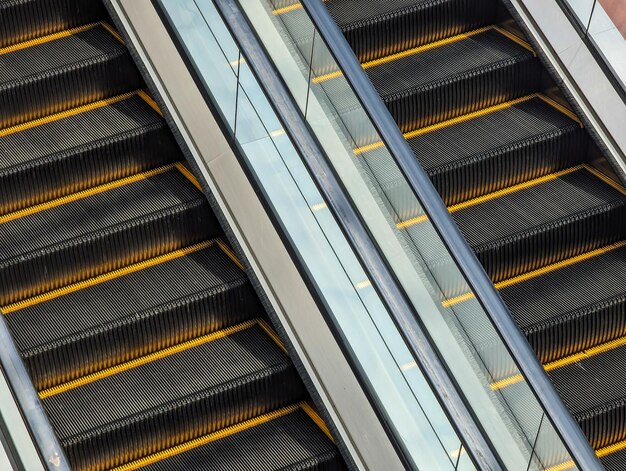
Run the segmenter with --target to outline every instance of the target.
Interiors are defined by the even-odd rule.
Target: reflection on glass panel
[[[305,83],[310,87],[302,112],[360,213],[414,305],[465,397],[509,469],[542,469],[563,463],[568,455],[559,437],[544,419],[544,412],[504,345],[486,313],[469,288],[466,281],[389,151],[381,140],[362,106],[316,31],[311,34],[311,21],[297,1],[287,5],[281,0],[238,0],[289,88],[300,95]],[[459,448],[450,448],[445,431],[438,431],[441,421],[432,414],[432,422],[453,465],[464,463]],[[403,369],[410,378],[411,364],[406,363]],[[422,407],[429,405],[427,399],[418,395]]]
[[[231,127],[242,156],[316,286],[356,362],[382,415],[393,430],[409,461],[418,469],[454,469],[460,461],[461,443],[387,311],[363,270],[359,261],[324,201],[302,160],[294,148],[245,60],[241,59],[212,2],[207,0],[186,1],[160,0],[181,42],[205,86]],[[310,85],[316,82],[317,73],[302,76],[300,67],[311,62],[319,64],[319,74],[327,73],[333,64],[324,45],[315,43],[315,34],[311,24],[299,24],[292,24],[299,39],[290,45],[290,51],[302,57],[292,71],[291,90],[303,113],[320,132],[335,132],[335,125],[348,133],[339,109],[328,109],[334,121],[318,120],[319,114],[309,113]],[[333,85],[326,91],[335,98],[325,103],[336,103],[342,94],[349,100],[343,103],[344,111],[356,110],[349,132],[374,135],[371,125],[347,90],[335,90]],[[355,140],[342,149],[347,151],[357,144]],[[216,67],[221,68],[216,77]]]

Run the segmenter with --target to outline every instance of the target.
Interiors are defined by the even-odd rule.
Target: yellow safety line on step
[[[200,184],[193,174],[189,171],[183,163],[179,162],[175,164],[175,165],[178,170],[199,190],[202,191],[202,188]]]
[[[101,22],[100,25],[105,29],[116,39],[123,45],[125,45],[125,43],[123,39],[117,30],[112,27],[111,25],[106,22]]]
[[[522,38],[511,32],[507,30],[497,26],[493,26],[493,29],[515,42],[519,45],[530,51],[535,58],[537,55],[533,47],[526,41]]]
[[[579,118],[573,111],[559,103],[555,100],[543,94],[538,94],[538,97],[548,104],[552,106],[567,116],[571,119],[577,122],[582,129],[583,123]]]
[[[601,458],[617,452],[626,449],[626,440],[621,441],[599,449],[595,451],[597,457]],[[576,468],[575,467],[575,463],[570,460],[546,469],[546,471],[564,471]]]
[[[144,180],[171,170],[175,167],[175,164],[171,164],[159,168],[137,174],[107,183],[75,193],[13,212],[0,216],[0,224],[6,223],[20,218],[34,214],[89,197],[142,180]]]
[[[302,3],[298,2],[291,5],[286,5],[288,6],[278,8],[272,11],[273,14],[277,16],[297,10],[302,9]],[[322,0],[323,4],[330,0]]]
[[[77,388],[114,375],[170,356],[228,336],[250,328],[257,324],[257,320],[251,320],[219,331],[196,338],[133,360],[102,370],[68,382],[39,392],[39,397],[43,399]]]
[[[585,169],[587,170],[595,176],[600,179],[608,185],[625,195],[626,195],[626,189],[622,185],[606,175],[597,169],[587,164],[584,164]]]
[[[137,92],[138,96],[141,98],[150,106],[160,115],[163,116],[159,106],[158,105],[145,91],[141,90]]]
[[[103,274],[39,295],[0,308],[1,312],[6,315],[31,306],[42,303],[61,296],[102,283],[158,265],[193,253],[212,246],[216,240],[210,240],[177,250]]]
[[[218,247],[238,266],[241,270],[245,270],[244,266],[237,257],[230,247],[224,242],[221,239],[217,241],[217,243]]]
[[[532,94],[517,99],[508,101],[497,105],[492,106],[438,123],[411,131],[404,133],[405,139],[409,139],[461,123],[508,108],[540,96],[540,94]],[[353,150],[354,154],[358,155],[384,146],[382,140],[371,144],[359,147]]]
[[[548,372],[576,363],[589,358],[606,352],[626,345],[626,337],[622,337],[617,339],[563,358],[543,365],[545,370]],[[523,380],[522,375],[517,374],[491,384],[491,390],[498,390],[513,384],[515,384]]]
[[[503,289],[510,286],[524,282],[529,280],[561,269],[601,255],[617,249],[626,246],[626,241],[623,241],[590,251],[543,267],[502,281],[494,284],[497,289]],[[465,294],[446,300],[441,304],[446,308],[474,298],[474,293],[465,293]]]
[[[365,62],[361,65],[364,69],[368,69],[411,56],[433,49],[441,47],[462,40],[467,39],[473,36],[495,28],[494,26],[488,26],[440,40],[393,54],[377,59]],[[321,83],[343,75],[342,71],[337,71],[315,77],[313,80],[314,83]]]
[[[132,471],[169,458],[216,441],[236,434],[257,426],[264,424],[295,412],[304,406],[301,404],[295,404],[260,416],[195,439],[150,455],[115,468],[111,471]]]
[[[277,345],[282,350],[286,353],[288,352],[281,339],[271,327],[263,320],[259,319],[257,322],[258,324],[266,333]]]
[[[586,168],[584,165],[578,165],[561,171],[550,174],[519,184],[515,185],[457,204],[448,207],[449,212],[452,213],[492,200],[496,199],[551,181],[555,180],[563,176]],[[423,215],[418,217],[401,222],[395,225],[399,229],[403,229],[425,221],[428,217]]]
[[[59,39],[75,35],[102,25],[103,23],[97,22],[70,29],[22,42],[9,46],[0,49],[0,55],[1,55],[32,47]]]
[[[318,414],[307,402],[301,404],[303,410],[323,432],[330,440],[334,442],[334,439],[330,431],[327,426],[323,420]]]
[[[138,92],[132,92],[98,101],[57,113],[41,118],[3,129],[0,129],[0,137],[19,132],[49,123],[57,121],[76,115],[96,109],[111,105],[128,99],[136,95]]]

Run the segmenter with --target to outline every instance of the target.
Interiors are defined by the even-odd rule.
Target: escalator
[[[316,413],[288,353],[273,329],[239,261],[226,243],[223,232],[151,97],[143,90],[144,84],[123,41],[109,23],[105,8],[95,0],[0,0],[0,306],[53,428],[75,470],[188,469],[342,469],[346,468],[327,428]]]
[[[379,94],[511,312],[548,373],[555,387],[607,470],[626,470],[626,333],[626,191],[615,178],[578,117],[572,111],[529,44],[497,0],[327,0],[326,6],[348,41]],[[418,231],[426,217],[413,207],[399,214],[398,227],[405,232]],[[460,292],[450,295],[443,305],[462,315],[473,294]],[[523,379],[505,371],[492,383],[492,389],[515,388]],[[376,158],[374,141],[354,150],[365,161]],[[314,77],[316,83],[332,82],[338,75],[332,72]],[[284,2],[276,1],[276,14],[291,14]],[[546,463],[550,469],[569,469],[572,463]],[[393,191],[398,182],[382,182],[384,195]]]

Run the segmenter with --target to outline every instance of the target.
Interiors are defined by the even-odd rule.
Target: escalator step
[[[429,175],[447,205],[452,205],[564,169],[582,162],[586,154],[587,135],[580,125],[540,98],[533,98],[493,112],[409,138],[409,144]]]
[[[47,203],[33,209],[0,217],[0,302],[2,306],[46,292],[217,236],[220,232],[219,225],[211,213],[203,194],[175,168],[165,167],[160,169],[101,186],[83,193]]]
[[[92,0],[0,0],[0,48],[59,32],[106,18],[106,10],[101,2]]]
[[[3,54],[0,49],[0,107],[3,111],[0,115],[0,128],[5,128],[36,119],[140,88],[142,83],[139,75],[126,48],[104,27],[99,24],[92,27],[81,27],[73,34]]]
[[[553,370],[548,373],[565,404],[578,422],[595,450],[626,439],[626,430],[623,426],[626,415],[626,394],[623,387],[626,382],[626,346],[623,337],[615,341],[614,345],[620,345],[613,349],[610,343],[576,356],[576,362]]]
[[[498,282],[621,240],[626,236],[626,198],[623,193],[600,179],[585,167],[575,167],[503,191],[461,204],[458,209],[450,207],[453,217],[493,281]]]
[[[251,322],[155,353],[152,357],[119,366],[113,371],[107,370],[70,385],[69,389],[62,386],[57,390],[46,390],[40,393],[46,411],[74,469],[101,470],[126,463],[302,400],[305,392],[293,365],[287,356],[257,323]]]
[[[31,128],[27,123],[18,127],[19,132],[0,131],[0,215],[47,201],[154,168],[179,159],[179,151],[163,119],[139,96],[133,94],[90,104],[72,111],[71,116],[65,116],[68,112],[48,118],[42,123],[35,122]]]
[[[609,449],[607,448],[605,453],[600,456],[602,465],[603,465],[606,471],[623,471],[624,467],[624,463],[626,463],[626,443],[622,442],[619,447],[615,450]]]
[[[604,343],[626,335],[626,250],[623,243],[616,248],[612,247],[598,250],[596,255],[549,272],[508,286],[500,290],[501,295],[542,362],[549,362]]]
[[[346,469],[336,448],[329,439],[302,409],[292,406],[262,417],[263,422],[253,420],[248,423],[233,427],[233,431],[228,430],[209,436],[188,450],[173,450],[164,457],[153,456],[141,469],[145,471],[169,471],[173,469],[213,470],[234,471],[239,470],[274,471],[288,469],[326,471]],[[124,471],[137,470],[142,463],[138,462],[135,466],[124,467]]]
[[[463,35],[457,40],[443,43],[437,47],[425,46],[424,50],[370,67],[364,65],[369,76],[402,131],[407,132],[520,97],[535,92],[539,87],[540,65],[532,52],[494,29],[488,29],[469,36]]]
[[[368,2],[365,9],[362,0],[332,0],[326,4],[330,13],[339,25],[360,61],[368,61],[462,33],[491,23],[495,12],[495,0],[389,0],[377,2]]]
[[[35,384],[38,389],[48,388],[181,342],[216,331],[258,316],[262,309],[243,271],[232,262],[217,243],[203,243],[158,258],[149,264],[145,262],[125,268],[116,273],[104,275],[78,287],[69,286],[32,300],[33,304],[16,311],[6,313],[6,319]]]

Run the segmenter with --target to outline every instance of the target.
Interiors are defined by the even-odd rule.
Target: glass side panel
[[[507,469],[544,469],[570,461],[569,454],[551,425],[481,305],[476,299],[465,279],[384,143],[299,2],[263,0],[238,0],[317,138],[387,261],[394,271],[468,403],[491,440]],[[458,449],[452,455],[456,465],[467,466]]]
[[[176,36],[233,137],[248,168],[316,288],[366,385],[370,395],[415,469],[435,470],[474,469],[472,462],[462,450],[461,443],[390,316],[321,195],[297,151],[286,134],[257,81],[226,28],[211,0],[157,0]],[[312,98],[308,81],[302,81],[301,69],[293,68],[298,106],[305,111]],[[320,67],[327,58],[325,49],[302,43],[302,47],[315,55]],[[311,121],[319,132],[336,132],[325,120]],[[351,126],[366,126],[369,122],[355,114]],[[315,33],[309,23],[300,33],[311,36]]]

